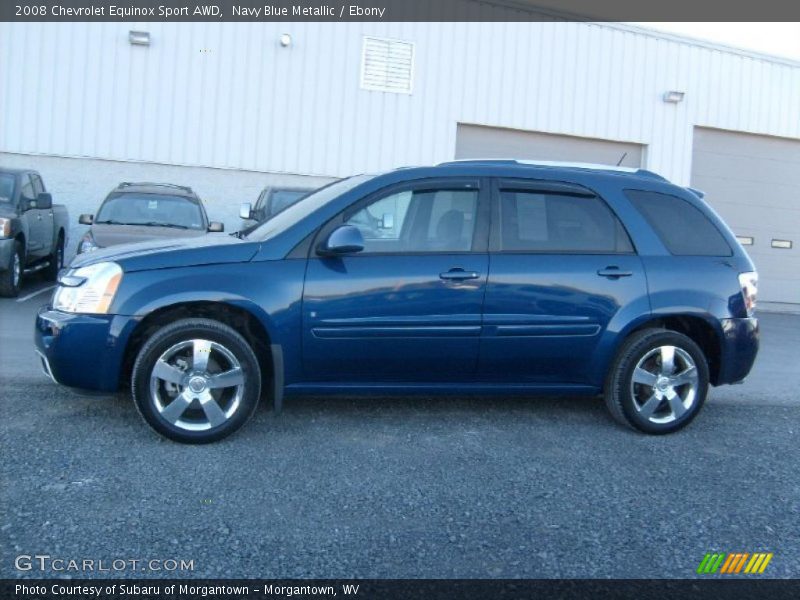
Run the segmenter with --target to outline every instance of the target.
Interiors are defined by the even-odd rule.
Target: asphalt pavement
[[[761,314],[762,350],[752,375],[743,385],[714,388],[702,413],[689,428],[670,436],[648,437],[614,425],[598,398],[289,398],[280,417],[263,405],[252,422],[234,437],[209,446],[184,446],[157,437],[140,418],[127,394],[84,397],[51,383],[41,372],[32,349],[33,316],[50,292],[24,298],[46,286],[38,281],[26,287],[20,300],[0,299],[0,553],[0,577],[83,576],[340,578],[691,577],[706,552],[774,552],[764,576],[800,577],[800,413],[798,401],[800,315]],[[16,569],[19,555],[110,564],[114,561],[162,561],[107,571],[56,570]],[[190,569],[172,571],[170,560],[192,561]]]

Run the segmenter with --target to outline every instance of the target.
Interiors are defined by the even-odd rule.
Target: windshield
[[[15,176],[7,173],[0,173],[0,203],[10,203],[14,195],[15,181]]]
[[[247,240],[260,241],[265,241],[270,239],[285,230],[293,226],[305,217],[326,205],[330,201],[335,198],[374,177],[373,175],[359,175],[340,180],[323,187],[316,191],[311,193],[262,224],[245,236]]]
[[[94,220],[94,224],[142,225],[161,226],[201,230],[205,228],[202,212],[198,203],[184,197],[157,194],[135,193],[125,193],[109,197],[103,204]]]
[[[269,216],[273,216],[290,206],[294,204],[309,193],[309,191],[303,190],[279,190],[271,192],[271,195],[269,209]]]

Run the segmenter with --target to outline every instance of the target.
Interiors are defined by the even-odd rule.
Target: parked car
[[[22,275],[44,270],[45,277],[54,281],[63,264],[68,228],[68,209],[62,205],[53,205],[51,194],[47,192],[43,180],[36,170],[0,168],[0,296],[14,297],[19,294]]]
[[[280,410],[284,395],[311,393],[424,394],[603,394],[610,413],[619,422],[645,433],[662,434],[683,428],[700,412],[710,386],[739,382],[749,373],[758,349],[757,278],[752,261],[726,226],[698,194],[644,170],[485,160],[458,162],[351,177],[324,187],[264,223],[248,236],[185,240],[168,247],[145,243],[81,256],[62,277],[49,307],[42,308],[36,323],[36,345],[46,373],[62,385],[108,392],[129,386],[138,410],[156,431],[179,442],[208,443],[233,433],[251,417],[262,393]],[[375,215],[391,215],[391,234],[374,235],[362,216],[365,209]]]
[[[203,204],[195,192],[189,187],[163,183],[133,183],[123,182],[111,191],[101,205],[96,215],[82,214],[79,219],[80,224],[91,226],[82,239],[78,247],[79,254],[111,246],[155,239],[171,239],[203,236],[208,232],[221,232],[225,230],[222,223],[209,221]]]
[[[247,230],[255,225],[271,218],[286,208],[294,204],[316,188],[292,187],[266,187],[260,194],[254,207],[249,203],[243,203],[240,208],[241,228]]]

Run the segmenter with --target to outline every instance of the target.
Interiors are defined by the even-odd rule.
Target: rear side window
[[[499,251],[563,253],[633,253],[633,247],[623,227],[607,205],[599,198],[593,197],[519,190],[502,190],[500,194],[500,224]]]
[[[624,190],[632,203],[652,227],[671,254],[686,256],[731,256],[732,251],[728,243],[714,224],[697,208],[687,201],[672,195],[649,191],[633,190]]]

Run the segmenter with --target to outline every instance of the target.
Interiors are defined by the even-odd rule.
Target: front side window
[[[33,183],[29,175],[26,174],[22,176],[22,184],[20,189],[20,193],[23,199],[28,200],[32,200],[36,199],[33,187]]]
[[[476,220],[479,193],[477,189],[423,189],[402,191],[382,197],[359,209],[345,218],[345,223],[357,227],[361,232],[365,242],[365,253],[467,252],[472,248]]]
[[[651,191],[633,190],[625,190],[626,194],[634,206],[651,226],[671,254],[689,256],[731,256],[732,249],[715,225],[697,208],[690,203],[676,196]]]
[[[199,204],[182,197],[156,194],[124,193],[110,196],[102,205],[94,221],[98,224],[138,225],[163,226],[190,229],[204,229],[204,223],[201,209]]]
[[[619,221],[606,204],[600,198],[565,194],[520,190],[502,190],[500,194],[500,225],[498,251],[557,253],[629,253],[633,251],[630,239]]]

